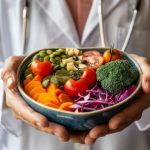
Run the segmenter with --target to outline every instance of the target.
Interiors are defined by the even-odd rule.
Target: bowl
[[[126,59],[130,61],[134,68],[138,70],[139,75],[138,79],[136,83],[137,88],[136,89],[129,97],[122,101],[112,106],[107,107],[103,109],[98,110],[89,112],[82,112],[78,113],[61,110],[49,107],[41,104],[37,102],[30,97],[26,94],[23,88],[24,72],[27,66],[31,61],[34,55],[40,51],[42,50],[35,51],[37,52],[32,53],[25,58],[20,65],[17,72],[18,85],[18,89],[24,101],[31,107],[36,111],[47,117],[48,120],[55,122],[64,126],[72,130],[87,130],[92,128],[100,124],[106,124],[112,116],[121,111],[127,107],[131,104],[133,100],[135,95],[137,94],[141,87],[141,83],[142,73],[141,69],[137,62],[125,52],[121,52],[122,54],[123,59]],[[103,52],[107,49],[106,48],[94,49],[92,47],[92,50],[96,50],[101,52],[99,53],[105,53]],[[91,50],[91,47],[90,49],[86,48],[87,49],[81,49],[79,50],[86,51]],[[55,50],[57,49],[53,49],[51,50]]]

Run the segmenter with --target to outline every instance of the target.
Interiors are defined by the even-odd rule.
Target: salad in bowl
[[[100,123],[105,123],[109,120],[111,116],[120,111],[128,105],[135,94],[137,93],[141,86],[141,70],[136,61],[127,54],[122,52],[117,49],[107,48],[109,49],[88,49],[66,48],[60,48],[58,49],[46,49],[35,52],[26,57],[20,66],[18,70],[18,88],[22,96],[27,103],[33,108],[47,117],[48,119],[66,126],[72,129],[83,130],[91,128]]]

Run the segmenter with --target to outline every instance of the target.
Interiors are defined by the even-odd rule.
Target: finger
[[[144,92],[146,93],[150,93],[150,72],[149,74],[150,66],[150,60],[146,59],[148,58],[137,56],[139,55],[132,54],[131,57],[132,57],[139,63],[143,73],[142,82],[142,87]]]
[[[16,119],[21,120],[27,124],[33,127],[38,130],[51,134],[55,134],[53,132],[49,127],[50,126],[46,127],[37,126],[39,125],[37,123],[36,125],[31,123],[20,116],[20,114],[18,114],[18,113],[13,111],[13,115]]]
[[[2,71],[1,73],[1,77],[5,85],[6,86],[10,89],[13,89],[16,85],[17,81],[16,83],[16,72],[18,67],[22,60],[23,60],[24,56],[13,56],[8,58],[7,58],[5,62],[5,66]]]
[[[49,127],[58,138],[62,141],[64,141],[64,142],[69,140],[69,133],[65,127],[56,123],[50,122],[49,125]]]
[[[88,145],[94,144],[96,140],[96,139],[91,138],[88,134],[85,138],[85,139],[84,143]]]
[[[113,117],[111,119],[109,122],[109,127],[111,130],[115,130],[117,129],[124,124],[125,124],[131,121],[132,122],[139,118],[142,113],[144,109],[148,108],[150,105],[150,100],[149,102],[150,95],[147,95],[143,96],[138,98],[140,99],[136,99],[128,108],[124,109],[124,110]]]
[[[6,90],[7,93],[10,97],[7,98],[7,105],[12,108],[15,112],[15,115],[17,119],[20,119],[34,127],[38,129],[46,132],[55,134],[57,137],[63,141],[67,141],[69,139],[69,135],[67,130],[62,126],[58,124],[51,122],[50,122],[42,115],[36,112],[31,108],[21,99],[20,95],[15,92],[8,90]],[[11,96],[11,100],[10,98]]]
[[[90,131],[89,133],[89,137],[94,139],[98,139],[97,138],[105,136],[109,131],[109,127],[106,125],[101,125],[97,126]]]
[[[70,140],[72,143],[76,143],[85,144],[84,142],[85,140],[86,135],[87,137],[88,132],[89,131],[70,131]]]
[[[111,134],[116,133],[121,131],[130,125],[132,122],[129,122],[125,123],[118,128],[114,130],[109,130],[109,133],[107,134]]]
[[[21,118],[27,121],[33,125],[38,126],[44,127],[49,125],[47,124],[49,124],[47,119],[42,115],[36,112],[32,109],[25,103],[17,92],[9,90],[9,89],[4,90],[6,91],[6,104],[16,112],[18,113]]]
[[[68,141],[69,137],[68,132],[67,133],[65,129],[64,131],[64,127],[62,127],[62,126],[55,123],[49,122],[48,126],[47,127],[43,126],[45,127],[40,126],[37,124],[33,124],[27,120],[26,120],[19,114],[13,111],[13,114],[15,118],[21,120],[35,128],[39,130],[47,133],[54,134],[62,141]]]

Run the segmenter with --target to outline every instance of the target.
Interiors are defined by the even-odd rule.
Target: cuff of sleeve
[[[14,118],[13,114],[11,109],[4,107],[5,105],[5,93],[4,93],[2,80],[0,78],[0,123],[4,129],[10,133],[18,137],[19,135],[20,137],[23,133],[23,122]]]
[[[135,123],[140,131],[145,131],[149,129],[150,127],[150,116],[149,118],[150,114],[150,108],[149,108],[143,112],[141,119],[135,122]]]

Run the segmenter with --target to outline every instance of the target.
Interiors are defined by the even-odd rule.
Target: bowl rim
[[[21,84],[20,80],[17,80],[17,85],[18,89],[21,94],[22,99],[25,99],[22,97],[25,97],[33,103],[35,103],[34,104],[46,109],[56,111],[54,112],[61,113],[59,112],[63,113],[68,114],[75,116],[81,116],[92,115],[96,113],[108,111],[112,109],[120,106],[133,99],[131,98],[134,97],[141,88],[142,86],[142,76],[143,74],[140,66],[136,60],[129,54],[127,52],[123,52],[120,50],[118,50],[126,56],[133,62],[137,69],[139,73],[139,81],[138,85],[133,93],[128,97],[122,101],[118,103],[111,106],[106,107],[102,109],[92,111],[88,112],[77,112],[77,113],[69,111],[61,110],[60,110],[56,108],[49,107],[40,103],[39,103],[33,99],[27,94],[25,92]],[[20,64],[17,70],[17,79],[19,79],[20,75],[20,73],[19,72],[24,63],[31,57],[40,51],[45,50],[56,50],[61,48],[46,48],[44,49],[40,49],[30,53],[26,56]],[[82,50],[87,51],[93,49],[91,50],[95,50],[100,51],[105,50],[110,48],[89,48],[85,47],[87,48],[76,48]],[[60,49],[64,49],[66,48],[62,48]]]

